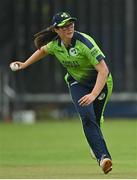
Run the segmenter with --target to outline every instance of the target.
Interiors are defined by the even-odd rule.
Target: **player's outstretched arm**
[[[44,57],[48,55],[48,51],[46,51],[46,48],[40,47],[42,48],[38,50],[33,53],[25,62],[15,61],[10,64],[10,68],[14,71],[15,71],[19,70],[24,69],[30,65],[38,61]]]

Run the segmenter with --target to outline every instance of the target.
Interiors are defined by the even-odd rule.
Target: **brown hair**
[[[39,32],[34,35],[34,42],[35,46],[39,49],[44,45],[51,41],[52,39],[53,41],[53,38],[57,36],[57,34],[54,30],[54,27],[52,26],[49,27]]]

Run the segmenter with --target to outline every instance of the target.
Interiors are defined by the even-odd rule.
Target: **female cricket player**
[[[93,38],[86,34],[74,30],[74,25],[76,18],[71,16],[66,12],[59,12],[53,16],[52,22],[51,26],[41,31],[35,35],[35,44],[38,49],[24,62],[16,61],[10,64],[10,66],[15,64],[19,67],[15,70],[20,70],[25,68],[37,61],[50,54],[56,57],[63,66],[67,69],[67,73],[65,77],[66,82],[67,82],[72,99],[77,111],[79,114],[82,121],[83,128],[87,141],[95,156],[100,166],[105,174],[112,170],[112,159],[106,145],[105,140],[101,131],[101,125],[103,121],[103,115],[105,107],[112,92],[112,88],[113,84],[112,77],[108,67],[105,61],[105,56],[99,48],[93,39]]]

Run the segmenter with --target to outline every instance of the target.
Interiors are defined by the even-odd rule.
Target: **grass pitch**
[[[137,120],[120,120],[107,120],[104,124],[103,130],[105,138],[113,159],[113,170],[108,175],[104,175],[101,169],[98,165],[96,161],[91,159],[88,145],[82,130],[82,126],[79,120],[64,121],[60,121],[56,122],[52,120],[41,123],[37,123],[32,125],[14,124],[7,124],[1,123],[0,126],[0,178],[7,179],[49,179],[76,179],[126,179],[130,178],[134,179],[137,178]]]

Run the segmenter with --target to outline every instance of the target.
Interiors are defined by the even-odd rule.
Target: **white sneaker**
[[[109,173],[112,169],[112,163],[111,159],[107,158],[105,158],[100,161],[100,166],[101,166],[104,173],[105,174]]]

